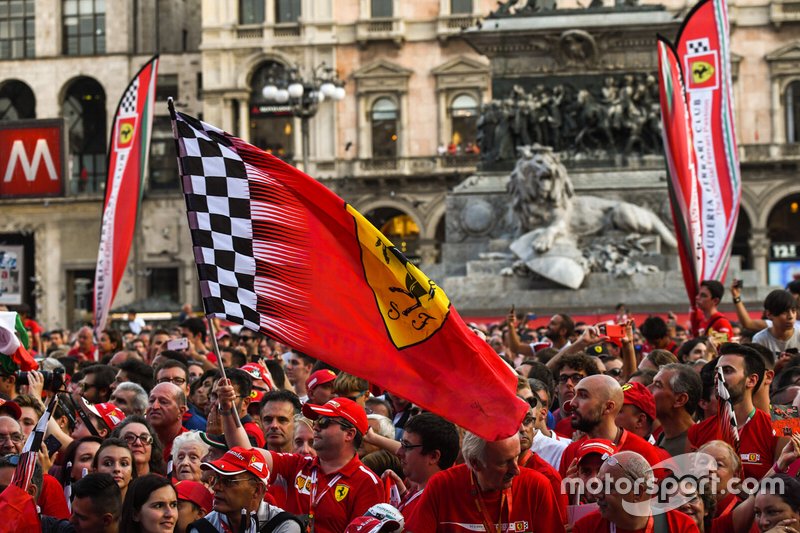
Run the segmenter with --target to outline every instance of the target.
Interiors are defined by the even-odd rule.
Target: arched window
[[[89,193],[102,191],[105,185],[106,157],[106,96],[102,87],[94,78],[80,77],[73,81],[67,89],[62,106],[62,116],[66,119],[69,136],[69,149],[71,160],[71,189],[73,193]]]
[[[780,200],[770,212],[767,223],[768,235],[771,242],[768,281],[770,285],[784,286],[793,279],[796,274],[800,273],[800,237],[797,230],[800,225],[800,194],[791,194]]]
[[[410,259],[414,260],[417,256],[417,251],[420,235],[420,229],[412,217],[400,210],[390,207],[381,207],[372,210],[366,213],[365,217],[377,228],[402,252]]]
[[[265,0],[239,0],[239,24],[263,24],[265,20]]]
[[[105,53],[105,0],[63,0],[63,16],[62,20],[63,28],[64,51],[65,55],[92,55]]]
[[[469,153],[473,152],[476,145],[478,110],[478,103],[473,96],[466,94],[460,94],[453,101],[450,108],[451,126],[450,151],[454,149],[461,153]]]
[[[371,111],[372,153],[373,158],[396,158],[398,153],[397,145],[398,137],[398,111],[396,103],[391,99],[383,97],[378,99],[373,105]]]
[[[786,124],[786,138],[788,143],[800,143],[800,80],[791,82],[787,87],[785,92]]]
[[[294,161],[294,117],[290,105],[276,103],[265,98],[262,92],[265,86],[285,77],[285,67],[280,63],[273,61],[264,61],[254,72],[251,79],[251,89],[249,102],[250,116],[250,142],[256,146],[288,162]]]
[[[16,80],[10,80],[0,85],[0,122],[5,121],[31,119],[37,118],[35,109],[36,105],[35,97],[29,86],[23,82]]]

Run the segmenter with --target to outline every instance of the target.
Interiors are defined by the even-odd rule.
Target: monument
[[[567,309],[575,313],[605,312],[619,302],[653,311],[685,310],[688,306],[678,260],[668,198],[666,169],[661,136],[657,80],[656,34],[673,37],[681,21],[661,6],[639,6],[627,0],[605,8],[596,0],[587,8],[557,9],[551,0],[506,1],[477,27],[462,32],[469,45],[490,59],[493,99],[483,106],[478,124],[481,164],[478,172],[457,186],[447,197],[447,223],[442,266],[428,274],[442,280],[450,298],[463,314],[502,315],[513,305],[534,309],[540,314]],[[729,273],[755,284],[755,273],[740,272],[734,259]]]

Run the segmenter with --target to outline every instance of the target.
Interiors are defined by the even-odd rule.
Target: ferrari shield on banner
[[[484,438],[493,440],[516,433],[529,406],[516,397],[516,376],[489,345],[464,324],[443,289],[421,271],[355,209],[317,181],[275,157],[220,130],[171,108],[174,132],[178,143],[178,158],[204,306],[207,314],[235,322],[326,362],[438,414]]]
[[[111,131],[108,161],[108,173],[94,288],[94,308],[95,328],[98,332],[105,328],[109,311],[126,266],[137,220],[137,212],[141,197],[149,152],[158,63],[157,55],[141,68],[126,89],[119,103]]]
[[[665,146],[670,168],[670,191],[675,222],[679,238],[683,271],[690,300],[694,301],[697,285],[704,279],[723,280],[726,273],[738,217],[741,195],[741,180],[734,130],[728,16],[725,0],[701,0],[686,17],[673,46],[664,40],[659,45],[661,101]],[[687,136],[693,154],[686,153]]]

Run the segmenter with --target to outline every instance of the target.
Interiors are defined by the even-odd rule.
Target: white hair
[[[177,436],[173,441],[172,458],[173,465],[178,465],[178,455],[182,447],[187,444],[197,444],[200,448],[201,452],[200,454],[201,458],[207,454],[209,450],[209,445],[204,442],[201,438],[198,431],[188,431]]]
[[[148,396],[145,390],[138,384],[131,382],[122,382],[117,386],[116,390],[134,392],[134,395],[131,407],[133,410],[133,414],[143,416],[148,406]]]
[[[487,441],[476,435],[466,430],[464,434],[461,447],[464,460],[468,467],[473,471],[478,463],[484,465],[486,461],[486,451]]]
[[[378,421],[378,428],[376,433],[382,436],[390,439],[394,439],[395,435],[395,428],[391,420],[387,417],[383,415],[373,413],[367,416],[368,420],[374,420]]]

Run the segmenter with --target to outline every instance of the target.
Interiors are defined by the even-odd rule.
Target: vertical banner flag
[[[118,105],[111,131],[108,161],[108,173],[94,288],[94,309],[95,329],[98,333],[105,328],[109,311],[126,266],[135,230],[138,209],[141,198],[149,153],[158,64],[158,56],[154,56],[140,70],[127,87]]]
[[[741,180],[733,121],[733,109],[728,18],[726,0],[700,0],[685,18],[674,45],[659,36],[658,50],[660,89],[664,142],[670,176],[669,189],[684,278],[689,298],[693,303],[700,281],[706,279],[723,280],[727,270],[741,199]]]
[[[319,182],[273,156],[193,117],[175,112],[170,101],[180,171],[205,310],[209,315],[235,322],[331,364],[440,415],[486,439],[494,440],[515,434],[529,407],[516,397],[516,376],[485,341],[476,336],[464,323],[441,288],[414,265],[364,217]]]

